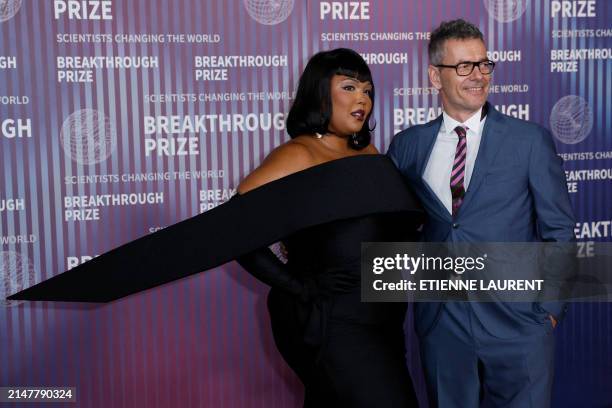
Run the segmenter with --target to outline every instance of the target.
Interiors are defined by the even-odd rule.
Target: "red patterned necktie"
[[[466,130],[463,126],[458,126],[453,130],[459,135],[459,140],[456,149],[455,157],[452,168],[450,185],[452,197],[452,215],[455,217],[462,203],[465,194],[464,181],[466,158],[467,149]]]

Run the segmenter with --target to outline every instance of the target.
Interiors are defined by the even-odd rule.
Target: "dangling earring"
[[[368,129],[370,132],[374,130],[376,128],[377,124],[376,119],[373,118],[373,116],[371,116],[368,122]],[[373,122],[373,126],[372,124]]]
[[[315,136],[317,139],[322,139],[323,137],[323,135],[317,132],[316,131]]]
[[[351,144],[355,146],[359,145],[358,144],[358,135],[357,133],[353,133],[351,136]]]

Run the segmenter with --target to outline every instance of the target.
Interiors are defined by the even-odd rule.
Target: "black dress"
[[[395,303],[361,303],[360,298],[360,242],[371,241],[410,241],[423,212],[390,159],[383,155],[364,155],[339,159],[315,166],[264,185],[211,210],[125,244],[89,261],[11,296],[10,300],[26,300],[107,302],[197,273],[236,259],[252,274],[272,287],[268,302],[275,341],[282,355],[302,380],[306,388],[305,407],[411,407],[417,405],[405,360],[403,324],[406,305]],[[266,246],[280,240],[286,241],[290,258],[287,265],[281,263]]]
[[[417,401],[406,364],[403,324],[406,311],[406,303],[361,303],[361,242],[380,242],[415,241],[416,229],[422,220],[418,205],[413,201],[407,187],[396,178],[398,174],[392,164],[379,156],[365,156],[329,162],[301,172],[307,176],[307,183],[289,183],[285,191],[288,202],[279,214],[291,211],[298,220],[316,214],[335,213],[333,220],[309,226],[288,235],[283,240],[288,252],[288,263],[283,265],[266,246],[237,259],[248,272],[272,287],[267,300],[275,343],[282,356],[305,385],[305,407],[417,407]],[[294,196],[304,194],[303,189],[308,183],[318,191],[312,191],[310,206],[300,206],[300,212],[293,212]],[[341,178],[327,189],[321,189],[319,185],[340,173]],[[354,216],[341,216],[352,211]],[[312,176],[320,171],[319,178]]]
[[[287,269],[306,280],[319,281],[318,277],[328,274],[347,283],[341,293],[319,293],[306,302],[280,288],[272,288],[267,299],[275,342],[281,354],[305,385],[305,407],[417,407],[417,401],[406,364],[403,325],[406,309],[405,303],[361,303],[360,298],[360,254],[361,242],[374,241],[408,241],[414,238],[414,218],[403,213],[385,213],[337,221],[306,229],[284,240],[288,251]]]

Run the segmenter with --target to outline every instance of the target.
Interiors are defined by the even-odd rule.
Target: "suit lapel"
[[[428,128],[427,131],[423,137],[419,139],[418,158],[418,173],[420,178],[420,182],[423,186],[423,188],[427,194],[429,194],[431,201],[429,201],[438,204],[433,206],[437,209],[439,217],[450,220],[451,219],[451,215],[438,197],[423,178],[424,173],[442,123],[442,115],[434,120]]]
[[[423,137],[419,139],[419,144],[418,171],[419,175],[422,179],[424,173],[432,151],[440,128],[442,124],[442,115],[434,120],[428,128]]]
[[[484,128],[470,183],[466,192],[465,198],[459,210],[459,216],[463,210],[469,206],[489,169],[499,151],[499,150],[505,139],[507,128],[504,123],[504,117],[489,104],[487,117]]]

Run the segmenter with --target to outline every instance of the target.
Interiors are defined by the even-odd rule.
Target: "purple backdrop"
[[[542,124],[552,130],[567,170],[568,184],[578,221],[576,231],[579,241],[612,241],[612,61],[612,4],[606,0],[434,0],[326,1],[286,0],[105,0],[101,1],[35,0],[0,0],[0,298],[50,277],[121,244],[211,208],[230,198],[239,180],[254,168],[271,149],[285,141],[284,120],[299,73],[312,52],[343,46],[358,50],[370,63],[377,87],[375,144],[383,152],[396,131],[431,119],[439,113],[439,97],[428,84],[426,46],[430,30],[444,20],[464,17],[477,24],[485,34],[491,58],[498,61],[490,101],[505,113]],[[76,386],[79,407],[260,407],[298,407],[303,394],[298,381],[279,356],[273,344],[265,308],[266,287],[232,264],[105,305],[0,301],[0,386]],[[557,407],[612,407],[612,332],[610,304],[574,304],[566,321],[558,328],[557,369],[554,402]],[[423,403],[424,397],[415,338],[408,335],[408,361]]]

